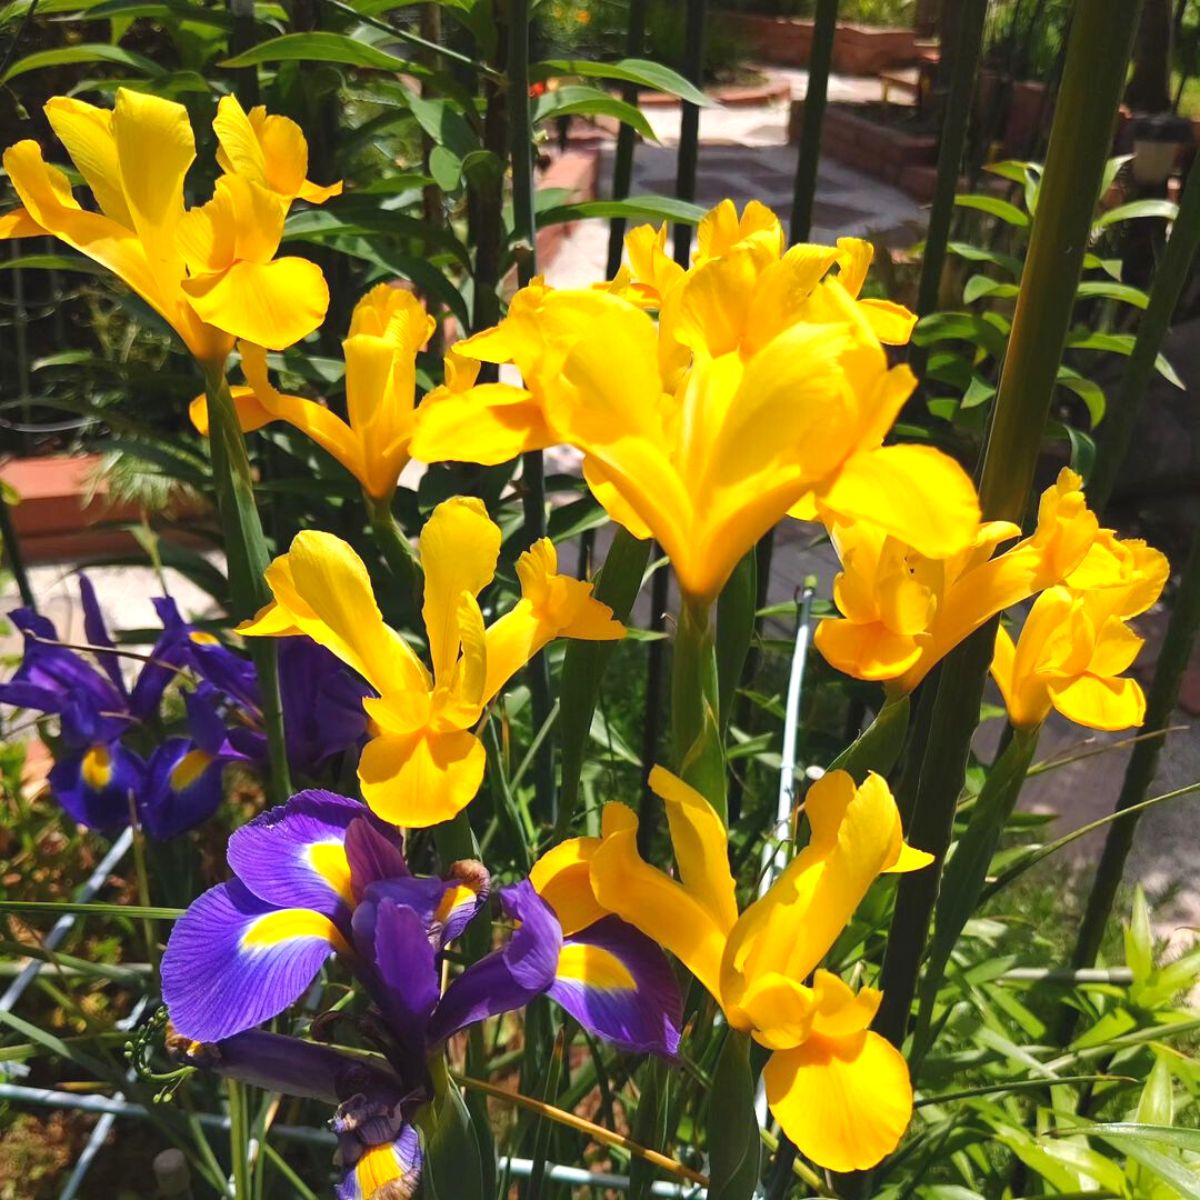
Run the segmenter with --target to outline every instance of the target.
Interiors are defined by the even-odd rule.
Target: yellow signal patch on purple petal
[[[575,981],[588,987],[608,991],[631,991],[636,989],[637,982],[625,963],[611,951],[601,946],[579,943],[567,943],[561,950],[556,974],[560,981]]]
[[[350,954],[350,949],[342,934],[328,917],[309,909],[299,908],[287,908],[264,914],[247,927],[241,938],[241,947],[249,949],[265,949],[293,940],[316,938],[330,943],[339,953]]]
[[[177,792],[185,790],[197,781],[213,760],[213,756],[200,749],[193,749],[183,756],[170,772],[170,787]]]
[[[201,645],[219,645],[220,641],[216,636],[208,632],[200,630],[193,630],[188,632],[188,637],[193,643]]]
[[[81,776],[87,787],[93,791],[100,791],[107,787],[112,780],[113,770],[112,756],[105,745],[94,745],[85,752],[81,766]]]
[[[314,871],[348,904],[353,906],[354,899],[351,881],[351,871],[343,841],[328,841],[309,844],[306,852],[309,863]]]

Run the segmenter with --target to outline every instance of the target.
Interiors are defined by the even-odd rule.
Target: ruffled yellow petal
[[[1049,691],[1055,708],[1067,718],[1088,728],[1106,731],[1115,731],[1141,726],[1145,718],[1145,699],[1141,686],[1135,681],[1126,677],[1102,678],[1086,674],[1064,685],[1050,684]]]
[[[880,341],[888,345],[904,345],[908,343],[917,320],[916,314],[902,305],[879,299],[866,299],[858,302],[861,312]]]
[[[590,878],[591,863],[602,839],[583,837],[565,840],[540,857],[530,870],[529,878],[535,889],[554,911],[566,937],[570,936],[608,915],[608,911],[597,902]]]
[[[435,678],[439,685],[450,685],[459,653],[458,619],[459,601],[464,592],[475,598],[492,580],[499,554],[501,536],[499,528],[489,517],[482,502],[475,498],[455,497],[438,505],[423,528],[419,540],[420,559],[425,576],[423,614]]]
[[[90,189],[103,213],[128,229],[134,230],[134,223],[125,196],[116,144],[113,133],[113,112],[68,97],[58,96],[49,100],[44,108],[48,121]]]
[[[412,828],[425,828],[450,820],[469,804],[482,782],[487,757],[483,745],[470,731],[434,732],[426,730],[407,735],[384,734],[369,741],[362,752],[358,774],[364,799],[376,815],[394,824]]]
[[[527,451],[544,449],[558,440],[547,425],[540,406],[525,389],[502,383],[480,384],[463,392],[437,387],[425,397],[417,408],[411,451],[414,458],[424,462],[460,461],[491,465],[507,462]]]
[[[596,899],[603,908],[619,916],[679,958],[693,975],[720,1001],[720,965],[726,936],[706,907],[698,902],[684,887],[644,861],[637,851],[637,817],[623,805],[606,805],[606,825],[603,842],[592,857],[591,880]],[[610,809],[620,809],[620,821],[608,815]]]
[[[872,1168],[896,1147],[912,1116],[913,1095],[906,1062],[901,1054],[883,1038],[869,1031],[836,1041],[814,1035],[795,1049],[776,1051],[765,1066],[763,1076],[770,1111],[803,1155],[821,1166],[840,1173]]]
[[[894,633],[879,621],[868,624],[835,619],[824,619],[819,624],[814,636],[814,644],[831,666],[855,678],[867,680],[888,680],[900,677],[921,659],[921,646],[912,636]]]
[[[666,807],[672,845],[681,881],[690,894],[705,907],[719,928],[727,934],[736,922],[738,915],[735,884],[730,868],[727,836],[722,821],[705,797],[679,778],[660,766],[654,766],[648,780],[651,790],[663,800]]]
[[[790,1049],[802,1043],[811,1033],[815,999],[812,989],[792,979],[773,972],[765,972],[751,980],[738,1004],[732,1007],[729,1019],[734,1028],[752,1028],[755,1041],[772,1050]]]

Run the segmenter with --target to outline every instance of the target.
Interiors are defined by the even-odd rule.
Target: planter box
[[[833,51],[833,70],[838,73],[852,75],[873,75],[889,67],[912,63],[918,59],[917,35],[913,29],[880,27],[839,22],[835,35]],[[806,66],[810,63],[814,23],[807,19],[726,13],[719,16],[732,35],[744,43],[751,57],[777,65]]]
[[[891,184],[901,187],[920,200],[928,200],[932,184],[928,169],[936,167],[937,139],[932,135],[907,133],[896,128],[883,126],[855,113],[849,108],[832,105],[825,112],[821,145],[823,154]],[[789,141],[799,141],[804,101],[793,101],[789,123]]]
[[[109,504],[103,485],[92,487],[92,480],[101,460],[99,454],[12,459],[0,466],[0,477],[18,493],[22,501],[10,510],[23,555],[28,562],[61,560],[139,551],[138,544],[130,531],[113,526],[141,521],[141,512],[134,503]],[[178,540],[190,540],[185,533]]]

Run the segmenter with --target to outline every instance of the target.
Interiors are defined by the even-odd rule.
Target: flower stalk
[[[727,822],[726,777],[721,732],[718,674],[711,604],[684,596],[682,600],[672,659],[671,714],[671,737],[674,762],[679,775],[711,803],[723,822]]]
[[[270,560],[255,499],[250,466],[241,429],[223,365],[205,364],[205,381],[210,427],[210,447],[217,504],[225,539],[233,614],[238,619],[250,619],[271,597],[263,575]],[[277,648],[271,640],[253,639],[249,648],[256,667],[261,693],[263,723],[267,739],[270,765],[268,787],[272,803],[283,802],[292,791],[287,758],[277,666]]]

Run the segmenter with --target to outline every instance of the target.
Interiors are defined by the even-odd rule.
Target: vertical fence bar
[[[789,228],[789,244],[808,241],[811,231],[821,149],[821,140],[837,21],[838,0],[817,0],[807,86],[794,182],[792,207]]]
[[[972,106],[981,55],[988,0],[963,0],[957,23],[957,37],[940,138],[935,188],[926,234],[916,311],[920,318],[937,309],[942,274],[954,210],[954,201],[969,131]],[[910,358],[915,374],[923,379],[927,358],[927,348],[914,346]]]
[[[519,283],[524,287],[537,272],[536,228],[529,79],[530,0],[510,0],[509,13],[508,110],[512,180],[514,233],[517,244],[517,269]],[[546,535],[546,519],[543,451],[535,450],[522,455],[522,495],[526,543],[531,545]],[[546,736],[537,748],[533,768],[536,802],[544,820],[556,821],[554,736]],[[549,665],[543,650],[528,665],[534,735],[543,729],[551,711]]]
[[[1048,153],[1043,185],[983,459],[980,494],[986,519],[1023,520],[1029,500],[1040,444],[1069,323],[1138,18],[1139,3],[1113,6],[1087,0],[1076,8]],[[882,972],[884,997],[875,1027],[897,1045],[903,1042],[958,798],[963,785],[971,737],[976,727],[997,624],[993,619],[948,657],[939,681],[908,840],[935,855],[934,865],[902,878]]]
[[[614,156],[611,196],[615,201],[628,198],[631,187],[636,133],[632,126],[623,122],[619,127]],[[640,57],[645,40],[646,0],[629,0],[626,52],[628,57]],[[612,217],[610,223],[606,270],[606,277],[612,279],[620,268],[627,221],[625,217]],[[622,86],[621,97],[623,101],[636,106],[638,99],[638,84],[627,83]]]

